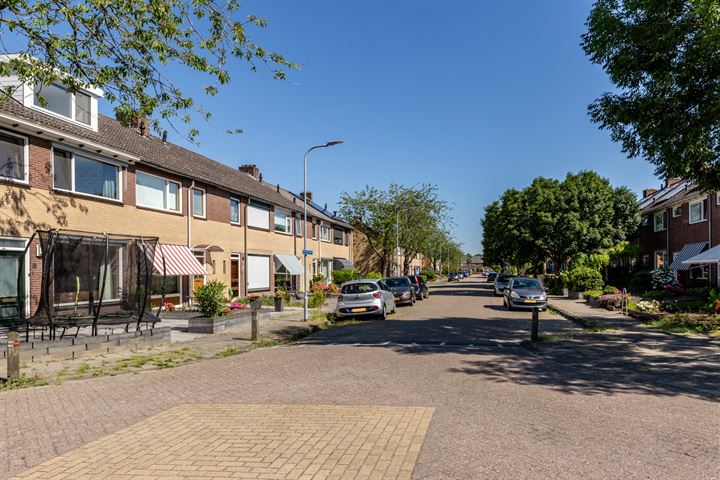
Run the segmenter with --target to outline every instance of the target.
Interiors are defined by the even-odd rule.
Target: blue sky
[[[304,66],[286,82],[274,81],[268,72],[251,73],[243,66],[232,67],[233,82],[215,98],[201,100],[221,130],[198,121],[202,153],[230,165],[257,163],[266,180],[299,192],[302,188],[302,155],[306,147],[332,139],[343,139],[346,144],[312,153],[309,184],[319,203],[327,202],[332,210],[341,192],[358,190],[369,184],[382,188],[395,181],[410,186],[422,181],[437,184],[441,195],[454,205],[455,236],[471,253],[481,251],[481,218],[484,207],[509,187],[525,187],[535,176],[563,177],[567,172],[590,168],[609,178],[614,185],[624,184],[636,191],[659,183],[649,163],[627,159],[605,133],[589,121],[585,106],[610,86],[604,73],[588,61],[578,44],[591,1],[453,1],[377,2],[373,1],[243,2],[245,14],[253,13],[268,20],[269,27],[254,36],[267,49],[276,50]],[[194,75],[177,75],[178,83],[189,91],[198,91],[202,85]],[[224,128],[243,128],[245,133],[236,137],[221,133]],[[184,143],[171,132],[170,141]]]

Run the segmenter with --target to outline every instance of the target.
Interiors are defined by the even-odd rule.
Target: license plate
[[[537,303],[537,301],[533,299],[529,299],[525,300],[525,303]]]
[[[352,308],[351,311],[353,313],[362,312],[366,311],[366,308]]]
[[[401,297],[395,297],[395,301],[397,301],[401,300]]]

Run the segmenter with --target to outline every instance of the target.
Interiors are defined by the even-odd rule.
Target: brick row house
[[[55,229],[97,233],[157,237],[173,274],[166,277],[165,299],[179,305],[190,301],[194,287],[213,278],[222,281],[238,296],[272,293],[276,285],[285,284],[302,290],[302,196],[263,181],[257,165],[242,165],[238,170],[150,134],[149,122],[140,120],[129,128],[97,111],[103,92],[90,88],[72,94],[58,84],[39,86],[22,84],[13,78],[2,78],[0,86],[15,86],[13,97],[0,102],[0,323],[17,315],[18,277],[28,311],[37,306],[43,259],[38,245],[27,245],[34,232]],[[314,251],[308,258],[308,272],[327,272],[329,278],[334,264],[352,267],[353,228],[313,205],[308,214],[308,248]],[[111,264],[110,280],[123,274],[121,265]],[[117,296],[110,281],[111,287],[102,295]],[[72,282],[55,281],[57,289]],[[27,246],[30,254],[20,261]],[[158,291],[152,300],[159,303]]]
[[[668,179],[661,189],[645,189],[639,203],[642,217],[639,233],[639,244],[643,252],[641,260],[643,268],[650,269],[665,267],[674,272],[679,282],[686,286],[718,285],[718,272],[717,263],[685,263],[701,254],[713,256],[708,250],[720,244],[720,194],[701,192],[693,182],[676,179]]]

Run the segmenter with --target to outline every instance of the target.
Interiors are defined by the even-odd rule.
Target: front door
[[[232,289],[233,295],[237,297],[241,295],[240,290],[240,258],[233,256],[231,259],[231,265],[230,288]]]
[[[22,252],[14,252],[0,251],[0,325],[14,323],[20,319],[21,300],[25,295],[24,290],[23,271]],[[19,286],[18,280],[19,274],[21,279]]]

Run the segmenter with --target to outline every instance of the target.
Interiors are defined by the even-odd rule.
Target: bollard
[[[7,376],[9,381],[17,381],[20,377],[20,340],[19,333],[14,331],[8,332],[7,351]]]
[[[538,341],[539,319],[539,308],[533,308],[532,313],[531,339],[532,343]]]
[[[259,336],[259,310],[252,310],[251,315],[251,341],[257,341]]]

